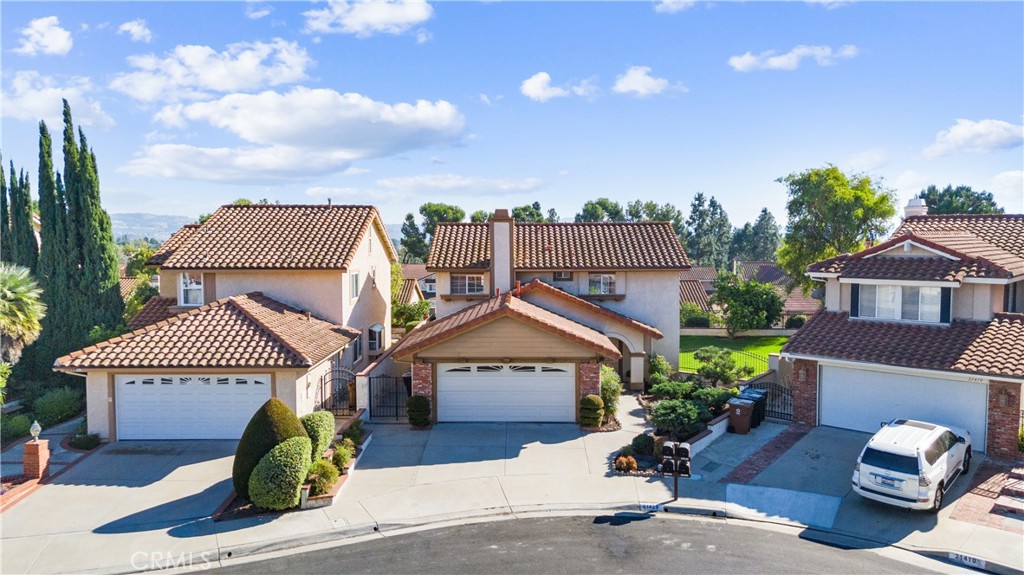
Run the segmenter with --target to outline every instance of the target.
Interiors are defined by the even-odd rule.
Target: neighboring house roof
[[[1016,377],[1024,378],[1024,314],[998,314],[989,322],[964,320],[955,320],[948,326],[935,326],[902,323],[850,320],[846,312],[823,312],[810,319],[783,347],[782,353],[832,358],[902,367]]]
[[[893,235],[894,237],[910,233],[963,253],[968,256],[985,259],[1012,272],[1014,276],[1024,274],[1024,214],[1002,214],[998,215],[949,215],[913,216],[905,219]]]
[[[411,355],[502,317],[511,317],[589,348],[604,357],[615,359],[621,358],[620,352],[607,336],[593,329],[523,300],[510,293],[505,293],[439,319],[422,323],[396,343],[393,353],[395,357]]]
[[[404,304],[411,303],[414,295],[418,295],[419,300],[421,301],[425,299],[418,285],[418,281],[414,278],[404,278],[401,287],[398,297],[398,302]]]
[[[694,266],[689,269],[681,272],[679,277],[683,280],[692,280],[704,282],[711,282],[717,279],[718,270],[712,266]]]
[[[736,274],[744,281],[755,280],[762,283],[766,283],[779,286],[785,286],[790,283],[790,279],[776,263],[768,261],[737,261],[734,262]]]
[[[408,278],[412,278],[416,280],[421,280],[434,275],[434,272],[428,271],[426,268],[426,264],[401,264],[403,277]]]
[[[177,300],[173,297],[151,297],[143,306],[127,323],[127,327],[131,330],[136,330],[151,324],[156,323],[177,315],[171,308],[177,306]]]
[[[383,239],[380,248],[386,250],[392,261],[397,261],[397,255],[374,206],[317,205],[257,205],[228,205],[218,208],[206,222],[190,231],[179,230],[147,263],[169,269],[347,269],[368,230],[374,225]]]
[[[199,229],[200,224],[187,224],[172,234],[170,238],[162,244],[146,262],[147,265],[156,266],[161,266],[181,247],[188,244]]]
[[[56,360],[54,368],[60,371],[77,371],[106,368],[264,368],[309,367],[330,356],[359,336],[359,331],[333,324],[256,292],[247,294],[225,298],[126,334],[69,354]]]
[[[514,229],[514,267],[520,270],[682,270],[689,267],[689,261],[672,225],[665,222],[637,222],[633,223],[516,223]],[[427,263],[428,270],[445,270],[488,269],[490,265],[489,223],[441,223],[435,230]]]
[[[700,281],[688,279],[680,280],[679,291],[680,289],[680,303],[695,303],[702,311],[707,312],[711,310],[709,298]]]
[[[550,285],[538,279],[535,279],[520,288],[520,294],[528,294],[532,292],[541,292],[550,294],[576,306],[598,314],[642,332],[656,339],[661,339],[665,336],[661,331],[654,327],[574,295]]]
[[[127,277],[122,275],[119,279],[121,298],[127,300],[138,287],[138,282],[137,278],[131,277]]]
[[[804,294],[801,287],[797,286],[787,292],[783,287],[777,287],[783,298],[783,315],[812,315],[818,313],[822,308],[822,300],[813,298],[810,294]]]

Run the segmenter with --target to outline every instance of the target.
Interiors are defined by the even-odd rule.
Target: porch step
[[[994,503],[992,511],[995,513],[1015,515],[1019,517],[1024,517],[1024,499],[1017,497],[1012,497],[1005,495],[1001,495]]]

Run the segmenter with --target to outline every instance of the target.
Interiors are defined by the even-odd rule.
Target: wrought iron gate
[[[370,418],[375,419],[407,419],[407,410],[406,403],[411,394],[411,377],[374,376],[369,378],[369,390]]]
[[[758,382],[750,385],[751,388],[764,390],[767,391],[766,402],[766,416],[772,418],[791,421],[793,417],[793,407],[792,392],[789,388],[773,382]]]
[[[336,415],[351,415],[355,412],[354,390],[355,374],[350,370],[342,366],[340,356],[332,359],[331,370],[320,378],[316,404],[318,410],[330,411]]]

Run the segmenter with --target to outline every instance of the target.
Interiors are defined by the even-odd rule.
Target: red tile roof
[[[221,207],[204,223],[189,230],[184,228],[172,236],[147,263],[173,269],[347,269],[367,232],[373,224],[384,239],[380,248],[386,250],[394,262],[398,257],[374,206],[315,205],[229,205]]]
[[[424,300],[423,295],[419,288],[417,280],[413,278],[405,278],[402,283],[400,292],[398,298],[399,303],[407,304],[412,302],[413,296],[415,294],[419,296],[418,299],[420,301]]]
[[[428,271],[426,268],[426,264],[401,264],[403,277],[421,280],[429,276],[434,275],[434,272]]]
[[[119,279],[121,297],[125,300],[129,298],[138,286],[138,282],[137,278],[130,277],[126,277],[122,275]]]
[[[1024,274],[1024,214],[1005,214],[1001,215],[948,215],[914,216],[905,219],[893,235],[895,237],[909,233],[963,253],[970,257],[983,258],[1009,271],[1015,276]]]
[[[143,306],[127,323],[127,327],[131,330],[136,330],[151,324],[156,323],[177,315],[178,314],[170,309],[177,305],[177,300],[173,297],[151,297]]]
[[[777,288],[783,298],[783,314],[788,315],[805,315],[809,316],[818,313],[823,308],[823,301],[814,298],[809,294],[804,295],[802,287],[798,286],[788,291],[782,287]]]
[[[393,357],[406,357],[502,317],[511,317],[589,348],[604,358],[617,359],[622,355],[607,336],[593,329],[523,300],[507,292],[439,319],[422,323],[400,340],[393,351]]]
[[[870,321],[850,319],[845,312],[822,312],[810,319],[787,343],[782,350],[784,354],[806,355],[921,369],[986,374],[1024,378],[1024,314],[997,314],[991,322],[954,320],[949,326]]]
[[[520,294],[527,295],[532,292],[541,292],[549,294],[568,302],[577,307],[593,312],[647,334],[656,339],[660,339],[664,337],[662,332],[654,327],[574,295],[543,282],[539,279],[535,279],[521,287]]]
[[[671,224],[662,222],[637,222],[633,223],[516,223],[514,230],[514,266],[520,270],[682,270],[689,267],[689,262]],[[485,223],[442,223],[437,226],[427,263],[428,270],[488,269],[490,265],[489,225]]]
[[[266,368],[309,367],[337,352],[359,335],[358,331],[333,324],[256,292],[225,298],[123,335],[69,354],[56,360],[54,369],[60,371],[81,371],[109,368]]]
[[[784,286],[790,283],[790,279],[776,263],[767,261],[736,261],[735,264],[737,275],[745,281],[753,280],[774,285]]]
[[[701,282],[696,280],[680,280],[680,303],[695,303],[702,311],[707,312],[711,310],[711,307],[707,293],[702,286]]]
[[[679,277],[683,280],[692,280],[704,282],[711,282],[717,279],[718,270],[712,266],[694,266],[689,269],[681,272]]]

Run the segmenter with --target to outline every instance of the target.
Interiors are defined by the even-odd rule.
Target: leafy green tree
[[[8,194],[2,161],[2,155],[0,155],[0,262],[12,262],[12,255],[11,244],[9,240],[11,236],[8,201]]]
[[[159,289],[150,283],[151,276],[144,272],[136,276],[137,285],[134,291],[130,294],[125,302],[125,310],[123,316],[124,323],[126,324],[141,311],[142,308],[151,298],[159,296]],[[96,329],[104,329],[100,326],[96,326]],[[108,337],[97,341],[104,341]]]
[[[491,213],[485,210],[476,210],[470,214],[470,222],[475,223],[485,223],[489,220]]]
[[[124,246],[126,261],[124,273],[126,277],[136,277],[143,274],[147,279],[157,273],[155,269],[147,268],[146,262],[156,251],[149,243],[140,240],[139,242]]]
[[[4,406],[6,399],[6,385],[11,372],[11,364],[0,362],[0,407]]]
[[[896,214],[893,191],[883,188],[865,175],[848,176],[833,165],[788,175],[777,180],[787,186],[789,199],[787,203],[788,220],[785,236],[777,255],[779,265],[795,283],[807,290],[813,285],[804,270],[809,264],[838,255],[862,250],[867,241],[879,238],[887,231],[890,219]]]
[[[426,234],[420,229],[413,214],[409,212],[406,216],[401,228],[402,234],[400,244],[405,252],[405,257],[402,259],[408,263],[413,262],[424,262],[428,254],[429,246],[427,242]]]
[[[934,184],[919,193],[918,197],[925,200],[929,214],[1004,214],[1004,209],[998,206],[991,193],[984,191],[974,192],[970,186],[961,185],[954,188],[949,184],[940,191]]]
[[[431,202],[428,202],[420,206],[419,211],[424,220],[422,229],[428,238],[428,246],[434,235],[436,228],[439,223],[455,222],[461,222],[465,217],[465,212],[460,207],[448,204]]]
[[[541,223],[545,221],[545,217],[543,213],[539,202],[535,202],[528,204],[512,208],[512,217],[516,222],[537,223]]]
[[[15,175],[13,162],[11,162],[10,169],[11,182],[10,187],[11,196],[10,211],[10,237],[13,262],[30,270],[34,274],[38,266],[39,246],[37,242],[33,225],[31,192],[29,179],[22,169],[20,176]]]
[[[694,353],[694,358],[700,363],[695,374],[704,385],[712,387],[720,386],[729,387],[734,386],[739,380],[751,376],[754,370],[749,366],[738,366],[731,352],[727,349],[710,346],[698,349]]]
[[[635,222],[652,221],[657,222],[670,222],[673,226],[677,236],[684,237],[686,233],[686,227],[682,211],[670,203],[658,204],[652,201],[633,200],[627,204],[625,215],[626,221]]]
[[[768,329],[780,320],[783,306],[782,298],[773,286],[752,280],[744,281],[734,274],[727,272],[720,272],[714,283],[715,292],[710,301],[722,307],[724,314],[724,323],[729,336],[734,337],[736,333],[753,329]]]
[[[733,233],[730,249],[730,260],[739,259],[745,261],[774,261],[780,238],[780,230],[772,214],[766,208],[762,208],[761,212],[753,224],[748,222],[741,228],[736,229]]]
[[[547,210],[547,214],[545,220],[548,223],[557,223],[561,221],[558,215],[556,210],[552,208]]]
[[[726,269],[729,262],[729,252],[732,239],[732,228],[727,215],[719,202],[713,196],[707,201],[703,193],[698,192],[691,203],[691,212],[686,224],[688,235],[688,256],[699,265],[712,266],[718,269]]]
[[[626,220],[625,213],[620,203],[602,197],[596,200],[587,201],[584,205],[580,213],[575,214],[575,222],[621,222]]]
[[[41,298],[42,291],[36,281],[32,278],[28,269],[24,267],[6,263],[0,263],[0,361],[12,364],[17,363],[25,346],[30,344],[37,339],[42,329],[41,322],[46,312],[46,307]]]

